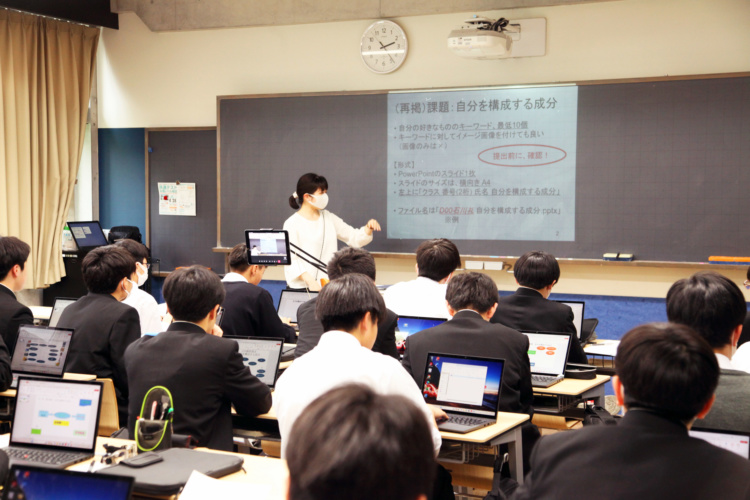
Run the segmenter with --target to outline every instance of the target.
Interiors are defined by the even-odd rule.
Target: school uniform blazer
[[[750,461],[699,439],[689,437],[687,429],[683,424],[644,410],[630,410],[617,426],[589,426],[580,430],[562,432],[541,438],[532,452],[530,473],[525,477],[525,482],[517,491],[513,499],[579,499],[586,496],[582,491],[597,492],[603,497],[614,500],[711,499],[733,500],[750,498]]]
[[[500,400],[500,411],[533,414],[532,402],[533,398],[528,354],[529,342],[528,338],[519,332],[499,324],[491,324],[474,311],[464,310],[458,312],[452,319],[442,324],[411,335],[406,340],[406,349],[401,365],[410,373],[421,390],[428,353],[454,354],[504,359]]]
[[[222,304],[224,314],[220,325],[225,336],[252,337],[250,336],[263,337],[283,338],[285,342],[296,343],[296,334],[293,327],[282,322],[279,317],[270,294],[267,290],[247,282],[235,282],[223,281],[227,296]]]
[[[12,354],[18,335],[18,330],[21,325],[33,324],[33,315],[30,309],[18,301],[14,293],[7,287],[0,285],[0,334],[7,348],[8,352]]]
[[[301,305],[298,309],[297,314],[297,318],[299,330],[299,336],[297,340],[297,346],[295,350],[295,359],[312,350],[317,344],[324,332],[323,324],[315,318],[315,312],[317,301],[317,296]],[[376,341],[371,351],[384,354],[392,357],[398,360],[399,356],[396,346],[395,332],[397,325],[398,317],[393,311],[386,309],[385,319],[379,323]]]
[[[494,323],[502,324],[518,331],[537,332],[555,332],[568,333],[572,335],[569,351],[568,363],[588,363],[587,358],[577,339],[576,329],[573,322],[574,316],[572,309],[567,305],[545,299],[542,294],[532,289],[520,287],[514,294],[500,298],[497,309],[490,321]]]
[[[124,426],[127,419],[128,397],[128,385],[123,356],[126,348],[141,336],[139,313],[133,308],[120,302],[109,294],[88,293],[65,308],[58,322],[58,327],[74,329],[65,369],[69,372],[88,374],[94,374],[99,378],[111,378],[114,384],[118,405],[121,426]]]
[[[231,405],[240,415],[253,416],[267,412],[271,407],[271,393],[268,387],[252,374],[243,363],[237,342],[207,334],[200,326],[185,322],[174,322],[166,331],[154,336],[146,335],[132,344],[125,353],[125,362],[130,390],[128,429],[131,437],[135,437],[135,422],[141,411],[142,402],[148,390],[157,385],[166,387],[172,395],[174,408],[174,433],[191,435],[198,440],[199,446],[229,451],[233,450]]]

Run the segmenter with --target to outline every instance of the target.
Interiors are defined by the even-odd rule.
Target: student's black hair
[[[317,298],[316,311],[316,316],[321,322],[325,331],[338,330],[349,332],[356,328],[367,312],[371,313],[372,320],[377,323],[385,314],[385,304],[372,279],[365,275],[353,273],[342,276],[332,281],[323,287]]]
[[[96,248],[88,253],[83,259],[81,268],[84,282],[89,292],[100,294],[112,294],[124,277],[130,279],[136,269],[136,262],[134,257],[124,248],[113,245],[109,245]]]
[[[212,271],[202,266],[195,265],[188,268],[182,268],[174,271],[165,279],[162,292],[168,308],[174,319],[180,321],[197,322],[203,320],[216,305],[220,305],[225,299],[225,290],[218,276]]]
[[[149,258],[149,252],[147,247],[141,243],[131,239],[121,239],[114,243],[115,246],[122,248],[129,252],[133,256],[137,263],[143,263],[143,259],[148,260]]]
[[[712,271],[702,271],[694,274],[689,278],[679,280],[673,284],[667,294],[667,316],[669,321],[689,326],[702,335],[712,348],[720,348],[731,343],[732,332],[738,326],[743,324],[746,316],[747,308],[743,294],[737,285],[731,280],[724,276]]]
[[[414,500],[422,495],[431,497],[434,475],[436,471],[431,433],[424,415],[412,402],[400,395],[382,395],[361,384],[347,384],[325,393],[310,404],[293,425],[286,454],[290,480],[289,500],[327,500],[346,499],[369,500]]]
[[[419,276],[428,278],[436,281],[440,281],[448,276],[460,266],[460,256],[457,246],[451,241],[444,238],[423,241],[416,250],[416,258]]]
[[[8,274],[13,267],[18,264],[23,271],[30,252],[30,246],[26,243],[18,238],[10,236],[0,237],[0,281],[5,280]]]
[[[242,273],[246,271],[250,265],[248,261],[248,250],[246,244],[240,243],[233,247],[229,255],[229,266],[231,271],[239,273]]]
[[[354,273],[362,274],[369,277],[374,281],[376,278],[376,268],[375,261],[371,254],[366,250],[361,248],[347,247],[336,252],[327,265],[327,273],[330,279],[334,280],[344,275]]]
[[[314,194],[319,189],[327,192],[328,186],[326,178],[313,173],[307,173],[300,177],[297,183],[296,192],[297,195],[296,199],[293,195],[289,197],[289,204],[292,209],[300,209],[305,194]]]
[[[703,408],[714,393],[717,386],[720,372],[717,359],[708,343],[690,327],[673,323],[653,323],[639,326],[626,333],[618,347],[615,362],[616,372],[624,387],[625,403],[628,408],[645,408],[684,422],[692,420]]]
[[[497,287],[495,283],[490,277],[485,274],[476,272],[467,272],[453,277],[448,284],[446,294],[446,299],[454,311],[458,311],[464,309],[471,309],[483,314],[488,311],[498,302],[499,298]]]
[[[541,251],[532,251],[524,254],[517,260],[514,266],[514,276],[519,285],[537,290],[542,289],[550,285],[559,280],[560,274],[560,267],[554,255]]]

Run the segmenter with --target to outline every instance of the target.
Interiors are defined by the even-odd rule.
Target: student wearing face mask
[[[339,217],[325,209],[328,203],[328,184],[326,178],[313,173],[307,173],[299,178],[296,190],[289,199],[290,207],[299,210],[285,221],[283,228],[289,232],[289,241],[326,264],[337,250],[337,239],[352,247],[363,247],[372,241],[372,232],[381,230],[379,223],[374,219],[370,219],[365,226],[356,229],[346,223]],[[321,290],[321,279],[328,279],[328,275],[297,256],[292,246],[292,264],[284,267],[288,288],[306,288],[312,290]]]
[[[133,282],[134,286],[131,293],[123,302],[123,303],[135,308],[138,312],[140,320],[141,334],[154,334],[165,330],[166,328],[162,323],[162,319],[159,313],[157,303],[154,297],[140,288],[147,282],[149,267],[148,261],[149,255],[147,247],[140,243],[131,239],[123,239],[116,242],[115,246],[125,249],[134,259],[136,263],[136,273],[138,280]]]

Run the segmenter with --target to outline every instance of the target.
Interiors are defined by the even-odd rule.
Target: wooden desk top
[[[534,387],[532,391],[536,394],[545,394],[571,396],[578,396],[609,381],[611,377],[603,375],[597,375],[594,379],[588,380],[570,379],[566,379],[548,388],[542,388]]]
[[[67,372],[63,374],[63,379],[67,380],[82,381],[90,381],[96,379],[96,375],[85,374],[71,373]],[[6,391],[0,392],[0,397],[5,397],[16,398],[16,389],[7,389]]]

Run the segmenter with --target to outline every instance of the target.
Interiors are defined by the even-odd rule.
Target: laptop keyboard
[[[39,463],[49,465],[59,465],[69,463],[75,463],[83,461],[91,457],[91,453],[52,451],[11,447],[3,448],[11,460],[20,461]]]
[[[459,416],[451,415],[448,422],[455,424],[469,426],[481,424],[486,422],[486,419],[473,417]]]
[[[535,374],[531,374],[532,385],[539,384],[548,384],[559,380],[559,376],[547,375]]]

